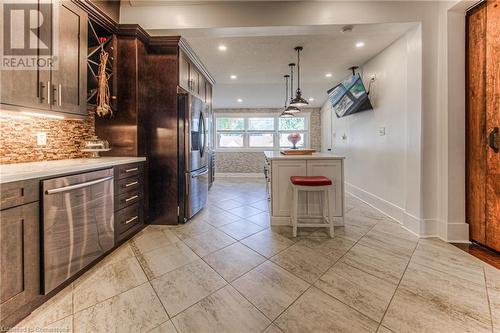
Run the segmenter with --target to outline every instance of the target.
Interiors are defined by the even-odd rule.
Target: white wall
[[[420,206],[413,204],[419,200],[413,196],[420,193],[420,149],[421,133],[420,129],[421,99],[421,27],[417,26],[361,67],[366,88],[371,77],[376,77],[369,95],[375,110],[355,114],[342,118],[337,118],[332,112],[329,100],[322,106],[322,141],[324,149],[332,148],[333,153],[346,156],[346,174],[347,190],[402,222],[414,232],[420,234],[420,225],[414,221],[421,218]],[[378,133],[383,127],[385,135]]]

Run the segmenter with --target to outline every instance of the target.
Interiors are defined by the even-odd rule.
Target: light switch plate
[[[45,132],[38,132],[37,135],[37,145],[41,146],[45,146],[47,143],[47,133]]]
[[[384,127],[380,127],[379,130],[379,136],[385,136],[386,134],[386,128]]]

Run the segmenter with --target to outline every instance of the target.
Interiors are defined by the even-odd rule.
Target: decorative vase
[[[301,136],[300,133],[292,133],[287,136],[289,142],[293,144],[292,149],[299,149],[296,146],[297,143],[301,140]]]

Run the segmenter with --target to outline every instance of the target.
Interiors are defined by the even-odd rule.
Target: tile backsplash
[[[48,118],[30,117],[2,117],[0,114],[0,163],[4,164],[52,160],[87,157],[87,154],[80,151],[83,141],[94,135],[95,131],[93,112],[89,111],[89,116],[84,120],[57,120]],[[47,139],[46,145],[37,145],[37,133],[46,133]]]

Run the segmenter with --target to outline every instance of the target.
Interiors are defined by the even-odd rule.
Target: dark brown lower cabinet
[[[4,210],[0,212],[0,265],[1,269],[0,276],[0,322],[3,322],[5,318],[14,315],[17,310],[26,304],[30,303],[40,296],[40,262],[39,233],[39,202],[35,202]]]

